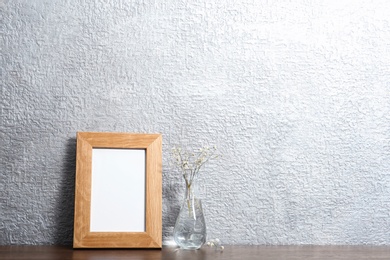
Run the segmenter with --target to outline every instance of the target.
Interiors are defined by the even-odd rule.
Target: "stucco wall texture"
[[[1,0],[1,19],[0,210],[0,244],[72,244],[73,225],[76,131],[142,132],[163,134],[163,239],[166,244],[172,243],[171,232],[183,198],[184,181],[171,163],[171,149],[177,144],[189,148],[205,144],[216,145],[222,157],[206,166],[201,172],[198,183],[206,216],[209,239],[218,238],[225,244],[359,244],[390,245],[390,1],[262,1],[242,0],[210,1],[206,0],[176,1],[125,0],[105,1]]]

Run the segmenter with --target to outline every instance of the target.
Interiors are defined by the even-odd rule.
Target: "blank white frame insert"
[[[90,232],[145,232],[145,212],[146,204],[145,200],[146,186],[146,149],[118,149],[92,148],[91,201],[90,224]]]

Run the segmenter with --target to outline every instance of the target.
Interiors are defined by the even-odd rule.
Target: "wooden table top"
[[[390,260],[390,246],[233,246],[225,245],[224,251],[216,251],[212,248],[206,247],[193,251],[181,250],[171,247],[164,247],[161,249],[76,249],[70,247],[60,246],[0,246],[0,260],[33,260],[37,259],[42,260],[54,260],[58,259],[65,260],[102,260],[106,259],[113,260],[156,260],[167,259],[174,260],[178,259],[193,260],[222,260],[226,259],[237,260],[249,260],[253,259],[270,260],[277,259],[298,260],[308,260],[312,259],[319,260],[327,259],[336,260],[383,259]]]

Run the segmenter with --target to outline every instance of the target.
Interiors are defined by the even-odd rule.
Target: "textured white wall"
[[[216,144],[224,157],[205,168],[199,180],[200,191],[204,201],[209,238],[219,237],[226,244],[390,244],[390,1],[253,1],[248,0],[210,1],[206,0],[178,1],[125,0],[105,1],[2,0],[0,4],[1,33],[0,196],[0,244],[68,244],[72,243],[75,155],[75,132],[83,131],[161,132],[164,136],[163,151],[163,230],[165,244],[170,242],[170,236],[183,194],[183,180],[170,164],[170,150],[174,144]]]

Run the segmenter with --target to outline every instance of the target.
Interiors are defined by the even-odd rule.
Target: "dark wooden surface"
[[[262,259],[260,260],[287,259],[307,260],[314,259],[318,260],[327,259],[336,260],[383,259],[390,260],[390,246],[232,246],[226,245],[224,251],[216,251],[212,248],[204,247],[199,250],[193,251],[180,250],[176,248],[166,247],[162,249],[117,249],[113,250],[101,249],[72,249],[71,247],[49,246],[0,246],[0,259],[15,260],[54,260],[58,259],[65,260],[102,260],[106,259],[113,260],[153,260],[168,259],[173,260],[177,259],[184,260],[202,260],[206,259],[214,260],[223,259],[241,260]]]

